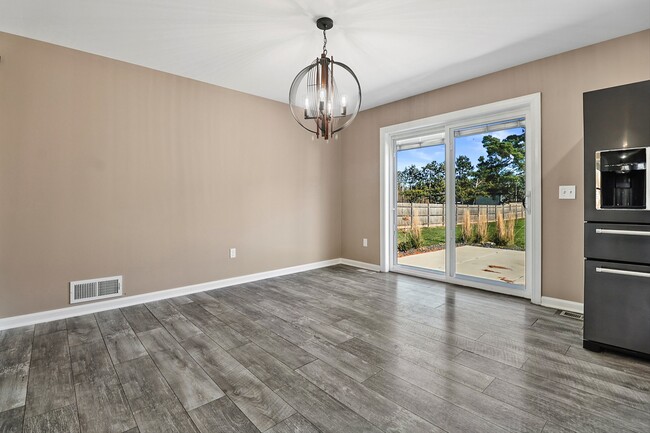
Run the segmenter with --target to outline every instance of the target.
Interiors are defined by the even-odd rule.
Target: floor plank
[[[328,394],[384,431],[412,433],[420,432],[424,433],[443,432],[443,430],[436,427],[384,397],[359,383],[320,360],[317,360],[296,370],[305,377]]]
[[[3,342],[0,345],[0,368],[18,364],[27,363],[30,361],[34,331],[34,327],[30,326],[31,327],[16,328],[4,331],[0,331],[0,338]]]
[[[42,334],[34,337],[32,352],[32,361],[45,358],[55,359],[70,362],[67,332],[66,330],[62,330],[47,334]]]
[[[152,407],[162,401],[176,399],[175,395],[149,355],[135,360],[128,361],[115,366],[121,383],[131,408],[135,412]]]
[[[166,300],[161,300],[145,304],[151,312],[172,336],[179,341],[197,334],[201,332],[195,325],[178,311],[171,303]]]
[[[447,432],[452,433],[468,433],[472,432],[503,433],[507,431],[502,428],[484,420],[470,412],[452,403],[425,391],[418,387],[386,372],[382,372],[363,383],[368,388],[389,399]]]
[[[82,382],[75,385],[75,389],[77,397],[78,413],[81,432],[94,432],[121,433],[136,427],[136,424],[126,398],[117,377],[110,377],[104,380],[98,380],[91,382]]]
[[[62,319],[60,320],[52,321],[50,322],[42,323],[35,325],[35,331],[34,335],[37,336],[44,335],[67,330],[66,319]]]
[[[403,360],[384,351],[381,358],[376,357],[378,352],[373,353],[368,348],[358,347],[359,351],[366,354],[369,360],[374,355],[384,371],[396,376],[410,383],[471,412],[482,418],[495,424],[519,432],[539,432],[544,424],[544,420],[490,397],[476,390],[445,378],[421,367]],[[379,373],[376,377],[383,374]]]
[[[411,362],[434,373],[470,387],[482,391],[487,387],[494,377],[456,363],[453,359],[449,359],[433,357],[429,353],[412,346],[403,346],[399,344],[390,344],[390,340],[384,340],[370,339],[374,344],[369,343],[365,340],[355,338],[339,345],[339,347],[352,353],[380,367],[395,362],[397,358]]]
[[[209,295],[210,292],[202,292],[190,295],[189,294],[190,299],[200,305],[216,317],[218,317],[221,313],[232,310],[232,307],[227,306],[221,303],[214,297]]]
[[[607,366],[616,370],[647,377],[650,376],[650,360],[636,358],[613,352],[604,351],[599,353],[593,352],[586,350],[580,345],[576,346],[572,345],[567,352],[566,355],[572,358],[585,361],[597,365]]]
[[[34,326],[24,326],[0,331],[0,351],[20,349],[28,346],[31,344],[34,333]]]
[[[298,376],[293,370],[276,358],[252,342],[249,344],[235,348],[230,351],[231,355],[236,359],[271,389],[275,391],[291,384],[298,379]]]
[[[30,371],[29,378],[29,383],[26,402],[26,417],[31,417],[43,414],[67,406],[74,405],[76,401],[72,371],[69,356],[57,357],[51,358],[45,357],[33,361]]]
[[[278,390],[278,394],[315,426],[324,433],[346,433],[350,432],[369,433],[378,433],[382,431],[354,411],[345,406],[305,379],[302,379],[289,386]]]
[[[167,399],[158,402],[153,406],[147,407],[134,412],[134,416],[140,433],[200,433],[187,412],[178,400],[174,399]]]
[[[166,329],[162,328],[157,328],[152,330],[137,334],[139,339],[146,349],[149,354],[153,354],[162,351],[168,350],[173,348],[177,349],[181,348],[180,344],[176,341]]]
[[[152,344],[144,339],[142,341],[156,365],[187,411],[224,396],[223,392],[187,352],[177,343],[168,346],[159,351],[151,351],[150,347],[161,348],[156,344]],[[156,329],[142,334],[150,334],[161,335]]]
[[[256,433],[260,431],[253,424],[240,410],[237,406],[230,401],[228,397],[224,397],[190,411],[190,415],[197,426],[202,433]]]
[[[29,363],[23,363],[0,367],[0,412],[2,412],[26,405],[25,404],[27,391],[28,377],[30,367]]]
[[[142,358],[128,361],[115,366],[126,396],[141,433],[149,433],[166,432],[173,433],[196,432],[196,428],[185,410],[151,358],[147,356]]]
[[[383,341],[395,341],[400,342],[403,347],[414,347],[430,354],[434,353],[438,356],[444,356],[450,359],[462,351],[460,348],[424,337],[395,327],[384,327],[384,325],[372,324],[361,324],[362,319],[357,319],[353,321],[346,319],[333,325],[359,338],[367,340],[371,339],[376,342]],[[467,339],[468,342],[475,341]]]
[[[228,311],[219,317],[241,334],[292,368],[298,368],[316,359],[304,350],[265,328],[241,313],[234,311]]]
[[[602,418],[594,415],[588,411],[582,411],[568,405],[558,405],[556,400],[551,396],[533,389],[516,386],[500,379],[495,379],[486,390],[485,393],[520,409],[548,420],[559,425],[564,426],[579,432],[585,431],[596,432],[630,432],[619,424],[614,428],[611,423],[603,422]]]
[[[524,365],[521,369],[550,378],[558,382],[570,385],[573,388],[586,391],[609,398],[616,401],[620,401],[645,412],[650,413],[650,392],[637,389],[636,384],[629,386],[625,386],[620,379],[615,382],[610,380],[604,375],[599,378],[592,375],[586,374],[581,370],[570,365],[551,361],[538,357],[531,357]],[[644,381],[640,377],[638,381]]]
[[[84,344],[96,341],[102,339],[101,333],[98,326],[95,318],[93,314],[89,314],[89,315],[74,317],[66,319],[66,324],[68,336],[68,342],[70,347],[81,344]]]
[[[132,433],[188,433],[223,431],[286,433],[373,432],[518,432],[575,433],[590,432],[648,433],[650,424],[650,362],[606,352],[594,353],[581,349],[582,322],[560,316],[556,312],[521,299],[402,275],[364,271],[340,265],[170,299],[0,332],[0,432],[108,431]]]
[[[122,308],[121,311],[129,323],[134,332],[138,333],[150,331],[162,327],[162,324],[155,318],[144,304],[136,305]]]
[[[270,389],[226,351],[205,335],[200,335],[181,342],[184,347],[214,381],[251,421],[259,429],[263,431],[268,429],[292,415],[295,411]]]
[[[0,413],[0,433],[21,433],[23,430],[24,407],[19,407],[6,411]]]
[[[95,314],[100,330],[101,331],[109,353],[114,364],[130,360],[139,358],[148,354],[126,319],[120,310],[116,309],[98,313]]]
[[[102,339],[89,343],[76,345],[70,347],[70,353],[74,383],[91,382],[98,380],[102,380],[109,377],[115,376],[115,372],[114,367],[104,341]]]
[[[202,331],[209,336],[218,344],[226,350],[243,345],[250,341],[242,335],[221,321],[215,316],[202,307],[199,301],[189,304],[185,304],[177,307],[181,313],[191,321]]]
[[[266,433],[319,433],[319,431],[308,421],[300,414],[296,413],[282,422],[278,424],[274,427],[266,431]]]
[[[641,426],[650,425],[650,414],[631,407],[622,402],[612,400],[574,388],[539,375],[531,373],[502,364],[468,352],[464,352],[455,359],[459,363],[483,371],[509,383],[529,390],[530,394],[537,395],[548,403],[548,415],[545,417],[561,423],[566,421],[565,417],[573,411],[589,414],[586,426],[577,418],[571,418],[572,425],[580,431],[589,430],[592,420],[613,430],[619,427],[633,431],[637,430]],[[496,398],[503,399],[497,395]]]
[[[303,349],[319,359],[326,362],[357,381],[362,382],[377,372],[379,368],[369,363],[363,359],[347,351],[341,349],[325,341],[311,340],[299,346]]]
[[[73,404],[65,407],[48,412],[34,417],[26,418],[23,432],[26,433],[79,433],[80,431],[78,418],[76,408]]]

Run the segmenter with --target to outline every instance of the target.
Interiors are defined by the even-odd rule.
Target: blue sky
[[[445,145],[439,145],[422,148],[418,148],[397,152],[397,170],[400,171],[409,166],[414,165],[419,168],[432,161],[444,162],[445,158]],[[524,130],[521,128],[514,128],[512,129],[492,132],[488,134],[479,134],[471,136],[461,137],[456,139],[456,155],[467,155],[475,167],[480,156],[485,156],[486,154],[482,144],[482,140],[485,135],[491,135],[501,139],[513,134],[520,134]]]

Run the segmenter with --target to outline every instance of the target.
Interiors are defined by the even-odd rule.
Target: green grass
[[[445,245],[445,227],[422,227],[421,230],[423,241],[423,246],[426,247],[436,245]],[[515,226],[515,244],[509,248],[525,250],[525,219],[517,219]],[[489,238],[493,238],[494,233],[496,232],[496,222],[490,222],[488,225],[488,234]],[[456,240],[458,244],[462,244],[461,237],[461,225],[456,225]],[[401,242],[405,240],[405,233],[402,231],[398,231],[398,241]]]

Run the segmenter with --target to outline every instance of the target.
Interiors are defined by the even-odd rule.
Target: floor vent
[[[87,280],[70,282],[70,304],[118,296],[122,296],[122,276],[117,276],[113,277],[109,277]]]
[[[562,311],[559,313],[562,317],[563,316],[578,320],[584,320],[584,316],[583,314],[569,311]]]

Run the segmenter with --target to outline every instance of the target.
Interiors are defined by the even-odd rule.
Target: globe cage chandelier
[[[327,58],[327,40],[326,31],[333,27],[333,20],[323,16],[316,21],[317,27],[323,31],[323,51],[320,57],[299,72],[293,81],[289,94],[289,103],[293,117],[304,128],[314,134],[316,138],[322,138],[327,140],[339,131],[350,125],[360,110],[361,102],[361,90],[359,82],[355,74],[349,67],[342,63],[334,61],[334,57]]]

